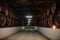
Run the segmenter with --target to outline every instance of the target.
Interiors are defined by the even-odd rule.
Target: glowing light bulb
[[[56,29],[56,25],[53,25],[52,28],[55,29]]]

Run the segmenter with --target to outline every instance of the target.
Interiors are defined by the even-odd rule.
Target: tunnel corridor
[[[0,40],[60,40],[60,1],[56,0],[0,0]]]

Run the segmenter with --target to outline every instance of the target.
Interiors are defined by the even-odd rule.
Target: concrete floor
[[[48,38],[44,36],[40,33],[35,31],[22,31],[18,32],[8,37],[3,39],[4,40],[50,40]]]

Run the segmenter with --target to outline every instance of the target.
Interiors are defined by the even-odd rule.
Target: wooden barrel
[[[0,26],[5,26],[6,22],[6,18],[5,13],[2,6],[0,6]]]

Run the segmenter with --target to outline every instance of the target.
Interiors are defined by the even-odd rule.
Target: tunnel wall
[[[7,28],[0,28],[0,39],[1,39],[10,35],[14,33],[15,33],[20,30],[20,27],[9,27]]]
[[[53,40],[60,40],[60,29],[55,29],[49,28],[39,27],[37,30],[49,38]]]

